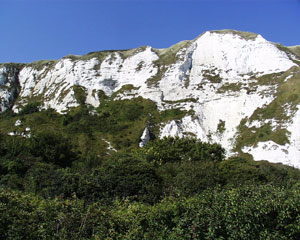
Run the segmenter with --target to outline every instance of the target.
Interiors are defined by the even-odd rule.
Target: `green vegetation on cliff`
[[[225,159],[224,150],[220,145],[206,143],[193,138],[157,138],[159,123],[182,117],[188,112],[176,109],[159,112],[153,102],[141,97],[129,100],[114,100],[102,95],[102,104],[96,109],[82,104],[63,115],[58,114],[53,110],[40,110],[38,101],[27,105],[17,114],[8,111],[0,115],[0,239],[243,239],[297,239],[300,235],[299,225],[300,211],[299,205],[300,195],[299,187],[300,171],[294,168],[266,162],[257,162],[238,157]],[[151,141],[143,148],[138,147],[141,135],[146,125],[150,129]],[[76,89],[77,97],[85,101],[84,89]],[[224,125],[220,120],[219,132],[223,131]]]

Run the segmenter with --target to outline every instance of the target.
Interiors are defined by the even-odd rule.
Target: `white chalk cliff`
[[[12,109],[16,112],[33,98],[39,98],[43,103],[43,108],[52,108],[61,113],[79,105],[74,92],[74,86],[82,87],[86,94],[86,103],[96,107],[101,104],[100,93],[110,96],[119,90],[116,99],[128,99],[140,96],[155,101],[159,110],[175,108],[185,109],[188,113],[181,119],[160,124],[160,137],[169,136],[195,136],[204,141],[220,143],[226,150],[228,156],[239,154],[251,154],[255,160],[267,160],[271,162],[279,162],[300,168],[300,97],[297,92],[292,93],[288,91],[300,89],[300,57],[294,49],[269,42],[260,35],[229,30],[227,31],[207,31],[194,40],[181,42],[167,49],[154,49],[148,46],[130,50],[97,52],[82,56],[67,56],[57,61],[46,61],[27,64],[0,64],[0,110]],[[119,91],[124,86],[129,84],[133,86],[130,90]],[[272,133],[266,136],[262,130],[268,127]],[[144,133],[142,143],[149,135]]]

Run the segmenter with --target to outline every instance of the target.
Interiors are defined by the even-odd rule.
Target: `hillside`
[[[300,199],[299,183],[300,177],[300,95],[300,62],[299,47],[288,47],[269,42],[257,34],[228,30],[206,32],[193,40],[180,42],[166,49],[154,49],[149,46],[128,50],[93,52],[83,56],[68,56],[56,61],[45,60],[28,64],[16,63],[0,63],[0,239],[188,239],[299,239]]]
[[[28,103],[39,102],[42,109],[50,108],[64,114],[81,105],[88,105],[90,113],[100,114],[99,111],[107,101],[130,100],[133,104],[139,97],[157,107],[158,114],[170,110],[180,112],[177,117],[151,120],[148,116],[141,121],[137,119],[136,135],[133,140],[136,145],[144,130],[152,130],[155,137],[174,136],[194,136],[204,141],[220,143],[226,150],[227,156],[239,155],[249,157],[255,160],[267,160],[271,162],[279,162],[300,168],[300,140],[299,131],[300,113],[298,107],[299,103],[300,59],[298,47],[286,47],[269,42],[257,34],[228,30],[205,32],[194,40],[181,42],[167,49],[154,49],[148,46],[129,50],[93,52],[83,56],[68,56],[56,61],[41,61],[28,64],[16,64],[12,63],[0,65],[0,86],[1,112],[10,109],[16,113]],[[0,131],[5,134],[15,130],[14,125],[6,125]],[[113,141],[111,136],[105,136],[107,141]],[[31,130],[37,127],[32,125]]]

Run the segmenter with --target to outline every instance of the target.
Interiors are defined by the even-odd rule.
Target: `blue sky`
[[[125,49],[148,45],[157,48],[165,48],[182,40],[193,39],[207,30],[233,29],[258,33],[262,35],[268,40],[286,45],[300,45],[300,0],[155,0],[40,0],[0,0],[0,62],[29,62],[42,59],[58,59],[69,54],[85,54],[92,51],[112,49]]]

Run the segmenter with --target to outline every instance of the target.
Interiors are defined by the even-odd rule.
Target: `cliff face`
[[[7,64],[9,65],[1,66],[0,69],[0,112],[2,112],[12,107],[15,99],[18,97],[19,90],[19,86],[18,77],[19,71],[18,67],[15,66],[11,64]]]
[[[114,96],[114,99],[129,99],[139,97],[150,99],[156,103],[159,110],[176,108],[187,110],[187,114],[180,120],[173,120],[160,124],[160,137],[169,136],[195,136],[205,141],[221,143],[227,151],[228,156],[247,153],[252,155],[255,160],[267,160],[273,162],[280,162],[300,168],[300,112],[299,108],[300,98],[300,58],[297,47],[288,48],[268,42],[261,35],[234,31],[211,31],[203,34],[194,40],[181,42],[167,49],[154,49],[148,46],[130,50],[96,52],[81,56],[67,56],[57,61],[42,61],[24,65],[6,64],[0,65],[0,108],[2,112],[11,107],[16,113],[20,108],[33,100],[43,102],[43,108],[52,108],[61,113],[82,103],[98,107],[103,96]],[[78,97],[78,91],[85,96],[82,98]]]

